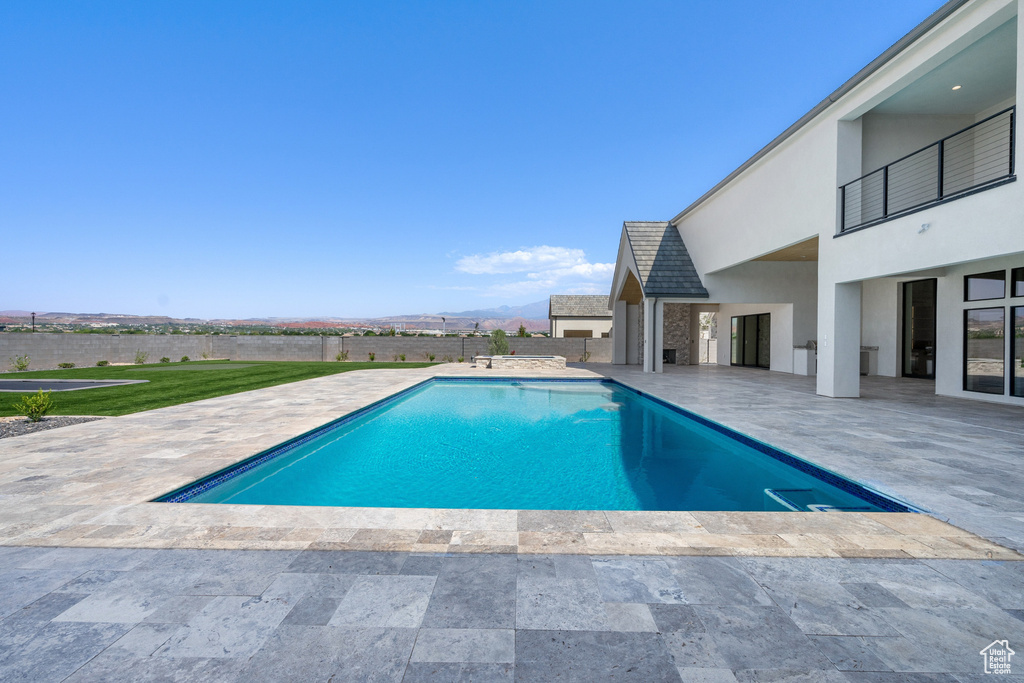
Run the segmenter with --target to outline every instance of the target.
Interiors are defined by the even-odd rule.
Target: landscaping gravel
[[[54,416],[44,418],[39,422],[33,423],[22,417],[8,418],[0,418],[0,438],[14,437],[36,432],[102,419],[101,417]]]

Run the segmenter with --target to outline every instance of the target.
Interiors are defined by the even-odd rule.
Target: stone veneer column
[[[663,330],[663,349],[676,349],[676,365],[689,365],[690,317],[690,304],[666,303],[664,307]]]

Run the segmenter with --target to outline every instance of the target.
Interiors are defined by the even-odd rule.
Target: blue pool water
[[[702,418],[661,403],[613,381],[456,381],[432,380],[378,406],[354,414],[159,499],[172,502],[447,508],[652,510],[769,510],[806,509],[907,510],[904,506],[842,478]]]

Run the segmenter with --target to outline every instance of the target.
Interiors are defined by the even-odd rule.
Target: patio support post
[[[652,298],[644,298],[643,301],[643,357],[643,372],[648,373],[654,372],[653,356],[655,320],[655,304],[656,300]]]
[[[655,313],[653,324],[654,326],[654,336],[653,353],[654,373],[663,373],[664,321],[664,300],[657,299],[654,307]]]
[[[859,397],[860,377],[861,313],[861,282],[837,284],[824,283],[819,289],[819,320],[817,393],[828,397]]]
[[[627,337],[630,333],[627,323],[627,303],[623,300],[618,300],[614,302],[612,328],[611,333],[613,348],[612,363],[620,365],[627,363]]]

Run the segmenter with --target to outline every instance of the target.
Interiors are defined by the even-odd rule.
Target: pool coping
[[[599,378],[603,375],[582,368],[509,374],[463,365],[407,370],[367,370],[308,380],[21,437],[12,452],[25,453],[16,463],[0,463],[0,545],[75,547],[370,550],[428,553],[520,553],[614,555],[709,555],[1021,560],[1019,553],[925,514],[881,512],[667,512],[350,508],[186,503],[171,505],[148,501],[207,472],[244,458],[229,455],[281,442],[274,432],[257,433],[269,415],[281,416],[279,405],[298,406],[278,420],[283,433],[301,431],[316,415],[329,413],[342,395],[353,407],[333,412],[347,414],[434,377]],[[161,452],[181,431],[185,417],[204,423],[223,421],[217,448],[197,460]],[[118,450],[120,434],[139,434],[136,441]],[[46,474],[24,478],[27,471]],[[70,462],[67,453],[80,454]]]

